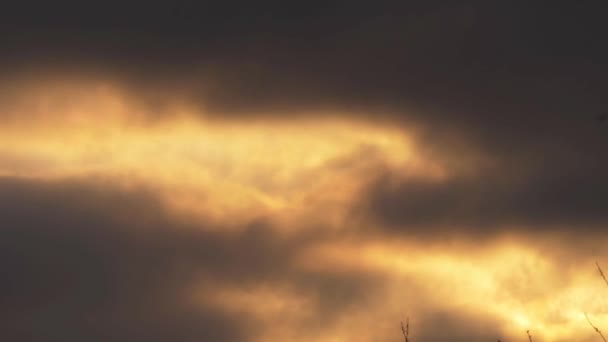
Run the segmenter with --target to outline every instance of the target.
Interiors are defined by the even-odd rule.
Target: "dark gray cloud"
[[[456,312],[457,310],[451,311],[441,311],[433,313],[422,319],[418,320],[418,325],[416,328],[420,331],[414,334],[415,330],[411,330],[416,339],[423,341],[453,341],[457,342],[474,341],[493,341],[504,335],[492,320],[485,317],[472,315],[461,312]],[[434,328],[439,325],[443,328],[440,329]],[[471,322],[477,322],[477,324],[471,324]],[[524,331],[522,336],[526,336]]]
[[[217,263],[225,264],[226,269],[232,269],[225,260],[235,251],[226,250],[228,243],[217,235],[179,231],[179,224],[171,223],[162,213],[162,209],[150,194],[103,190],[98,186],[65,183],[59,184],[30,183],[4,179],[1,183],[0,216],[2,221],[0,249],[0,266],[4,280],[0,286],[0,294],[3,338],[33,341],[53,339],[70,341],[83,340],[102,341],[106,340],[192,341],[204,338],[220,341],[246,340],[246,320],[228,316],[217,309],[195,306],[187,301],[186,294],[197,273],[219,269]],[[241,270],[226,271],[236,273],[247,270],[249,265],[243,264]],[[263,248],[249,240],[250,249]],[[258,263],[248,258],[249,263]]]
[[[606,26],[597,3],[569,4],[488,3],[480,1],[438,2],[409,1],[405,3],[390,1],[370,3],[338,1],[311,1],[289,5],[275,1],[204,4],[193,2],[137,5],[108,2],[81,3],[69,1],[31,7],[15,5],[4,12],[3,31],[7,41],[5,58],[7,65],[40,66],[101,68],[161,84],[170,81],[191,83],[193,93],[216,107],[242,111],[267,108],[371,105],[400,108],[405,104],[464,110],[476,108],[483,113],[495,106],[515,109],[541,95],[546,102],[557,94],[569,94],[570,100],[562,98],[560,102],[580,104],[581,96],[599,95],[597,88],[605,79],[606,69],[602,63],[607,52],[601,43]]]
[[[0,284],[1,324],[2,338],[35,341],[51,338],[70,341],[84,339],[96,341],[114,340],[179,341],[209,340],[218,341],[245,341],[253,339],[262,327],[256,324],[257,317],[225,312],[220,308],[192,302],[193,285],[209,282],[210,286],[246,289],[264,284],[292,288],[299,295],[312,301],[319,316],[300,323],[302,327],[321,327],[328,325],[353,306],[371,299],[382,287],[379,280],[362,273],[336,275],[300,270],[294,266],[293,260],[309,242],[323,238],[320,233],[284,239],[274,234],[269,223],[261,221],[252,222],[239,233],[230,233],[214,230],[204,222],[185,222],[170,215],[151,192],[141,189],[131,191],[83,181],[44,182],[9,179],[0,180],[0,268],[4,281]]]
[[[601,42],[607,29],[600,2],[591,1],[584,4],[463,1],[459,2],[387,1],[371,4],[338,1],[291,4],[269,1],[225,5],[188,2],[140,6],[102,2],[85,5],[69,1],[57,4],[9,9],[4,12],[3,29],[7,40],[3,71],[7,75],[20,70],[69,70],[86,75],[96,73],[121,80],[124,86],[145,98],[152,108],[163,107],[164,96],[178,95],[202,104],[209,113],[227,118],[251,115],[289,118],[322,109],[351,110],[372,121],[388,117],[405,126],[413,124],[427,128],[429,144],[450,144],[453,136],[468,140],[492,154],[542,152],[548,145],[582,146],[589,148],[607,143],[596,132],[590,135],[586,126],[598,113],[607,111],[603,91],[608,75],[604,62],[608,51]]]
[[[566,158],[545,159],[539,154],[539,161],[513,165],[501,163],[491,167],[482,168],[473,174],[462,175],[458,174],[443,181],[414,177],[394,181],[395,175],[385,175],[371,186],[367,195],[362,197],[363,205],[375,219],[389,227],[406,232],[426,232],[430,234],[442,231],[459,233],[465,231],[475,235],[491,235],[516,229],[543,231],[600,232],[608,221],[605,204],[608,199],[608,183],[601,176],[607,172],[606,163],[599,153],[594,157],[584,157],[570,156]]]

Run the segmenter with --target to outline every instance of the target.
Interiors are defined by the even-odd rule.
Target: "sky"
[[[605,9],[602,1],[259,1],[90,2],[58,1],[13,3],[0,12],[0,341],[95,341],[332,342],[404,341],[400,323],[409,321],[409,341],[423,342],[529,341],[561,342],[602,340],[587,321],[608,332],[608,289],[595,263],[608,270],[608,209],[608,105],[605,95],[608,76]]]

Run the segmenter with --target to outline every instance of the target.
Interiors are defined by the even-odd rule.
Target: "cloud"
[[[72,77],[84,83],[98,81],[114,83],[143,106],[137,112],[153,117],[174,115],[169,108],[176,103],[188,103],[199,107],[198,114],[222,120],[292,119],[333,116],[362,118],[370,122],[385,121],[406,129],[413,127],[424,132],[424,143],[439,149],[464,141],[494,158],[507,159],[512,163],[529,162],[532,157],[554,160],[557,148],[598,152],[605,143],[605,135],[594,127],[596,114],[606,109],[603,91],[607,72],[602,63],[606,53],[596,44],[580,44],[584,41],[597,41],[605,25],[594,5],[566,5],[538,6],[465,2],[457,4],[387,3],[365,6],[338,1],[327,3],[309,2],[297,11],[272,1],[254,5],[242,3],[237,7],[218,5],[201,7],[191,2],[166,6],[146,5],[146,16],[138,15],[141,6],[99,4],[84,8],[77,4],[53,5],[44,16],[43,6],[24,21],[17,13],[6,23],[16,31],[13,54],[21,68],[7,60],[3,65],[7,89],[15,89],[15,80],[30,79],[52,89],[63,86]],[[36,102],[29,96],[22,101]],[[66,16],[49,14],[65,12]],[[80,84],[74,88],[88,89]],[[573,25],[561,25],[571,20]]]
[[[0,286],[4,337],[32,341],[44,336],[69,340],[79,338],[102,340],[109,338],[120,340],[142,339],[163,341],[169,339],[184,341],[208,338],[218,341],[237,341],[254,340],[272,326],[257,326],[265,315],[274,315],[269,303],[258,303],[260,312],[247,313],[252,307],[231,308],[230,303],[238,299],[241,294],[254,293],[264,283],[279,294],[282,288],[290,289],[282,300],[290,300],[291,296],[310,302],[316,315],[295,324],[303,327],[311,325],[321,326],[344,314],[351,306],[370,296],[377,284],[363,274],[342,275],[322,274],[296,269],[292,259],[300,255],[306,246],[320,237],[308,232],[302,237],[281,238],[266,222],[251,222],[238,233],[210,228],[204,221],[185,222],[170,215],[153,193],[143,189],[130,190],[82,181],[62,181],[46,182],[5,178],[0,182],[1,254],[0,268],[9,276]],[[217,303],[212,299],[230,288],[236,291]]]
[[[334,338],[356,338],[365,341],[399,337],[398,323],[406,312],[415,318],[411,323],[417,337],[436,342],[448,337],[478,341],[493,336],[517,336],[517,330],[532,326],[537,334],[554,341],[558,335],[580,334],[578,310],[582,305],[604,321],[595,293],[601,287],[580,264],[589,259],[582,255],[560,266],[561,259],[572,255],[548,252],[524,236],[514,241],[490,240],[484,245],[445,244],[438,235],[432,238],[433,243],[421,244],[422,240],[382,237],[367,231],[336,231],[318,221],[284,221],[273,217],[244,222],[237,228],[200,217],[183,216],[163,203],[162,194],[151,188],[108,183],[95,178],[52,180],[6,177],[0,183],[1,252],[0,267],[9,277],[0,286],[4,335],[31,342],[47,335],[59,338],[176,340],[194,340],[210,336],[219,341],[255,341],[272,339],[327,340]],[[547,241],[548,248],[575,249],[562,241]],[[290,230],[281,225],[301,225],[308,229]],[[486,331],[477,329],[481,321],[489,327]],[[560,305],[570,308],[564,311],[556,309]],[[475,290],[476,298],[466,296]]]
[[[477,341],[494,340],[505,335],[497,327],[497,323],[482,317],[468,317],[459,312],[440,312],[435,313],[424,319],[420,320],[418,330],[422,331],[415,335],[416,339],[427,341],[441,341],[446,340],[462,342],[469,341]],[[442,326],[442,329],[435,329],[438,325]],[[514,339],[520,336],[513,336]],[[415,330],[411,330],[412,334]],[[473,324],[470,322],[477,322]]]
[[[606,127],[594,119],[605,110],[606,52],[601,44],[606,26],[599,3],[581,5],[460,2],[378,2],[373,5],[339,1],[311,1],[290,7],[276,1],[215,5],[194,3],[133,5],[108,2],[71,3],[67,1],[31,7],[16,3],[0,13],[0,34],[5,42],[0,62],[0,269],[9,281],[0,282],[0,331],[7,340],[96,340],[331,341],[379,341],[400,339],[398,322],[407,311],[417,341],[523,339],[526,328],[549,342],[584,337],[587,327],[580,311],[590,311],[599,327],[608,322],[592,259],[603,259],[601,228],[606,222]]]
[[[579,42],[599,40],[605,24],[592,6],[567,5],[533,6],[514,4],[490,4],[468,1],[457,4],[413,2],[405,4],[383,1],[368,7],[341,1],[311,2],[293,8],[273,1],[265,1],[254,6],[245,2],[232,6],[188,3],[138,6],[100,2],[85,6],[72,2],[34,9],[20,8],[5,13],[8,39],[5,73],[11,73],[18,64],[24,69],[76,70],[86,75],[101,70],[107,77],[116,76],[135,85],[135,89],[153,88],[186,93],[190,100],[201,101],[216,112],[251,113],[324,107],[368,107],[392,108],[400,113],[409,107],[436,108],[455,112],[475,108],[484,113],[503,106],[507,112],[518,112],[522,105],[549,102],[562,95],[559,102],[588,106],[601,104],[601,93],[593,88],[600,85],[606,71],[600,63],[604,52],[594,44],[583,44]],[[573,20],[576,24],[563,26],[563,20]]]
[[[528,230],[532,233],[544,231],[565,231],[599,233],[608,219],[603,204],[608,195],[606,183],[598,180],[600,172],[592,167],[563,164],[547,168],[543,165],[539,167],[523,167],[532,170],[511,171],[508,166],[504,169],[490,168],[479,170],[472,175],[457,175],[444,180],[423,179],[414,177],[403,179],[389,175],[382,177],[368,189],[367,195],[362,196],[363,206],[383,226],[407,232],[415,231],[433,234],[439,231],[465,231],[472,234],[488,235],[521,229]]]
[[[157,202],[147,194],[103,190],[99,187],[82,184],[34,184],[3,178],[0,209],[2,220],[2,256],[1,267],[8,276],[0,287],[4,337],[32,341],[44,338],[71,340],[76,339],[99,340],[159,340],[174,339],[188,341],[208,335],[219,341],[245,340],[244,320],[238,320],[212,308],[196,307],[186,301],[185,295],[196,267],[206,267],[204,255],[210,247],[222,248],[205,239],[205,234],[193,234],[201,244],[194,247],[188,237],[191,233],[170,226],[159,209]]]

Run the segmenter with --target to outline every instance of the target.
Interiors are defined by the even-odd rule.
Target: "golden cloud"
[[[324,304],[312,294],[282,282],[243,287],[238,284],[227,284],[193,286],[191,301],[219,308],[225,312],[254,316],[262,327],[250,338],[261,341],[359,341],[400,340],[398,324],[406,310],[412,317],[413,332],[418,322],[423,327],[425,317],[441,329],[442,320],[432,319],[434,312],[443,311],[466,317],[482,317],[483,324],[494,326],[490,331],[523,341],[525,330],[530,329],[544,341],[564,341],[592,334],[583,314],[587,312],[598,326],[608,326],[608,311],[602,298],[606,292],[592,267],[561,269],[558,258],[536,247],[528,238],[499,236],[483,245],[437,237],[438,242],[427,244],[406,236],[395,238],[389,234],[355,230],[350,224],[372,227],[380,223],[369,221],[354,222],[350,215],[367,189],[378,177],[387,174],[441,183],[453,175],[442,159],[425,154],[413,130],[349,119],[347,113],[312,113],[308,119],[281,120],[279,114],[270,120],[231,120],[209,115],[199,108],[176,101],[162,110],[169,115],[151,116],[133,95],[110,83],[77,82],[60,85],[23,85],[11,105],[7,105],[0,119],[0,176],[39,181],[86,179],[116,187],[144,186],[153,189],[176,216],[213,221],[223,229],[267,217],[279,232],[302,231],[320,226],[326,229],[316,242],[299,251],[291,271],[319,276],[340,275],[382,279],[383,285],[370,287],[372,299],[350,306],[329,322],[317,322]],[[460,335],[474,329],[475,323],[467,322]],[[429,331],[413,335],[431,340]],[[344,235],[328,234],[332,227]]]

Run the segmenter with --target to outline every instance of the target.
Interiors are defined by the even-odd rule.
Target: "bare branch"
[[[585,316],[587,320],[590,325],[600,336],[604,342],[608,342],[604,336],[603,335],[601,331],[591,322],[586,313],[584,313]]]
[[[598,262],[596,260],[596,265],[601,276],[607,285],[608,285],[608,281]]]
[[[404,341],[406,342],[410,342],[409,337],[409,317],[407,317],[406,321],[406,325],[404,328],[403,321],[401,323],[401,327],[402,333],[404,337]]]
[[[529,330],[526,331],[526,332],[528,336],[529,340],[529,342],[532,342],[532,337]]]

